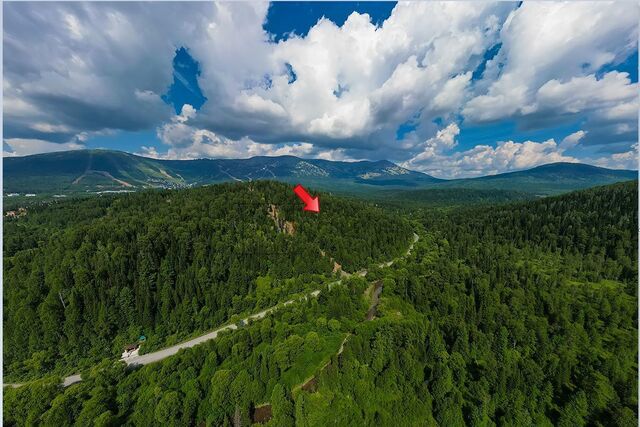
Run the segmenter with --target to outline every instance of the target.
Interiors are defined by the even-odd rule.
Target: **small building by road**
[[[138,355],[139,350],[139,346],[136,342],[136,344],[130,344],[124,347],[123,354],[122,352],[121,360]]]

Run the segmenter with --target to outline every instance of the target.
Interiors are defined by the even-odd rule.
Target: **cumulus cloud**
[[[323,18],[303,36],[293,36],[275,43],[263,28],[269,6],[266,2],[176,3],[15,3],[5,5],[4,52],[4,139],[45,141],[51,144],[78,144],[97,132],[154,130],[168,152],[161,154],[147,147],[143,153],[174,158],[233,157],[283,153],[343,160],[386,158],[446,176],[508,170],[543,161],[572,160],[581,146],[598,146],[622,157],[637,140],[638,83],[632,83],[625,72],[601,72],[603,66],[619,64],[637,49],[639,6],[632,3],[569,3],[525,2],[519,7],[511,2],[399,2],[382,25],[374,25],[367,14],[352,13],[341,27]],[[562,142],[498,142],[456,152],[455,139],[466,125],[513,119],[520,128],[543,128],[563,123],[578,124],[584,133],[566,137]],[[185,46],[200,65],[198,83],[207,101],[199,111],[186,104],[178,116],[162,99],[173,79],[172,62],[176,49]],[[398,142],[395,132],[408,121],[413,128]],[[497,46],[497,54],[487,61],[484,54]]]
[[[628,74],[614,71],[598,76],[602,66],[621,62],[637,49],[639,8],[637,4],[556,2],[527,2],[511,13],[499,33],[502,46],[498,55],[487,64],[483,81],[477,83],[479,93],[464,105],[463,114],[467,122],[487,122],[515,118],[522,128],[542,128],[562,122],[582,121],[589,134],[582,143],[595,145],[623,141],[631,144],[636,138],[639,85],[629,80]]]
[[[276,63],[290,64],[298,79],[291,84],[286,78],[273,79],[273,87],[263,94],[283,107],[289,116],[288,126],[292,134],[303,134],[316,144],[330,146],[339,144],[353,148],[367,148],[374,139],[380,144],[391,139],[398,127],[411,117],[418,116],[416,133],[425,137],[434,130],[433,118],[454,114],[465,97],[471,76],[470,70],[478,65],[485,50],[496,41],[499,26],[494,24],[505,19],[512,5],[501,3],[481,3],[471,8],[464,4],[398,3],[390,17],[379,28],[370,22],[368,15],[355,13],[351,14],[341,28],[324,18],[303,38],[295,37],[279,43],[274,48],[273,58]]]
[[[302,157],[310,156],[335,160],[343,160],[347,158],[341,150],[319,150],[312,144],[304,142],[281,144],[270,144],[256,142],[247,137],[232,139],[208,130],[195,127],[190,124],[190,120],[194,120],[198,114],[191,105],[185,104],[180,114],[173,117],[169,123],[164,124],[157,129],[157,135],[160,141],[169,147],[166,153],[160,154],[155,147],[149,147],[143,146],[138,154],[154,158],[173,159],[222,158],[247,158],[255,156],[273,156],[290,155]]]
[[[7,137],[34,136],[33,121],[65,126],[58,140],[67,140],[75,132],[108,129],[135,130],[148,129],[171,120],[170,109],[160,98],[172,80],[171,60],[177,46],[187,46],[203,70],[198,82],[208,100],[198,116],[197,126],[236,139],[244,137],[275,143],[302,138],[318,146],[367,148],[373,139],[386,140],[399,125],[420,110],[422,124],[416,132],[430,133],[432,118],[454,112],[465,95],[472,69],[480,62],[483,51],[496,41],[500,25],[513,5],[484,3],[478,5],[399,3],[381,27],[372,24],[367,14],[352,13],[341,28],[324,18],[303,37],[292,37],[274,44],[262,28],[268,7],[267,3],[195,3],[179,5],[168,3],[60,3],[37,5],[22,3],[8,6],[5,32],[6,74],[7,85],[5,118],[10,124]],[[290,82],[287,65],[296,73],[296,82]],[[263,84],[266,75],[271,83]]]
[[[264,35],[261,27],[268,5],[264,3],[221,4],[203,3],[178,4],[174,3],[151,4],[142,2],[124,3],[23,3],[11,5],[5,11],[5,23],[3,43],[6,61],[4,67],[4,107],[5,138],[36,138],[59,142],[69,141],[76,133],[110,130],[132,131],[149,130],[171,119],[173,108],[160,99],[173,80],[172,62],[176,49],[186,45],[196,50],[202,63],[206,63],[212,77],[207,85],[214,100],[217,93],[225,90],[235,94],[244,80],[257,73],[266,63],[257,46],[264,45]],[[54,134],[33,128],[33,122],[47,123],[65,129]]]
[[[10,138],[8,139],[4,139],[4,144],[3,157],[23,156],[27,155],[52,152],[85,149],[84,145],[77,142],[55,143],[43,140],[34,139]]]
[[[560,148],[564,150],[570,149],[576,147],[580,141],[586,136],[587,132],[583,131],[584,130],[579,130],[567,136],[563,139],[559,145]]]
[[[246,137],[236,140],[225,137],[208,130],[191,128],[189,135],[190,139],[188,144],[181,145],[173,145],[164,153],[160,154],[155,147],[147,147],[143,146],[141,151],[137,154],[150,157],[164,159],[179,159],[184,160],[204,158],[248,158],[256,156],[277,156],[290,155],[305,158],[305,157],[322,158],[330,160],[352,160],[347,156],[345,156],[342,150],[317,150],[313,144],[305,143],[269,144],[256,142]]]
[[[421,151],[408,161],[404,162],[403,166],[410,169],[423,170],[427,170],[426,165],[430,164],[436,159],[441,159],[444,152],[449,150],[457,144],[455,139],[460,132],[459,126],[455,123],[451,123],[445,128],[438,131],[435,137],[430,138],[417,148]]]
[[[421,152],[402,164],[403,167],[421,171],[440,178],[456,178],[471,177],[525,169],[547,163],[558,162],[577,162],[577,159],[564,153],[568,148],[575,147],[584,136],[585,131],[579,131],[567,136],[558,144],[552,139],[541,142],[530,141],[520,142],[508,141],[498,142],[495,147],[487,145],[478,145],[471,149],[463,151],[451,152],[456,143],[455,138],[459,133],[459,129],[456,124],[451,124],[438,132],[436,136],[424,142],[421,146]]]
[[[592,159],[587,159],[588,162],[599,166],[616,169],[620,169],[639,170],[639,157],[638,142],[632,145],[631,149],[625,152],[615,153],[609,156],[605,156]]]

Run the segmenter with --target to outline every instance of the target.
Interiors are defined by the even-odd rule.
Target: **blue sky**
[[[337,160],[388,159],[407,167],[441,177],[474,176],[527,168],[555,161],[578,161],[618,168],[636,168],[637,151],[638,75],[638,4],[473,3],[315,2],[185,4],[151,3],[53,3],[43,4],[7,4],[3,45],[5,51],[4,156],[83,148],[109,148],[160,158],[241,157],[288,154]]]
[[[310,28],[314,26],[320,18],[324,17],[341,27],[353,12],[368,14],[375,25],[381,25],[390,15],[397,2],[319,2],[315,1],[309,2],[276,2],[272,3],[269,9],[266,20],[263,26],[266,31],[273,36],[273,40],[278,41],[289,38],[292,33],[303,37],[307,35]]]

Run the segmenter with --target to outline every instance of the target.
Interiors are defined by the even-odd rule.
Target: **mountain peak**
[[[350,162],[300,158],[295,156],[260,156],[242,159],[160,160],[118,151],[96,149],[60,152],[21,157],[9,157],[4,159],[4,192],[9,193],[79,193],[107,191],[134,191],[147,188],[179,188],[228,181],[276,180],[307,185],[331,190],[336,189],[359,191],[363,189],[386,188],[400,189],[434,187],[516,190],[541,194],[548,194],[627,180],[637,179],[637,171],[613,170],[585,164],[561,162],[538,166],[531,169],[471,179],[447,180],[437,179],[425,174],[407,169],[387,160]]]

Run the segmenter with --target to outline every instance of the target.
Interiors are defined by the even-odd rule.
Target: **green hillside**
[[[299,182],[327,189],[344,187],[373,187],[380,186],[411,187],[441,181],[424,174],[407,170],[387,161],[337,162],[315,159],[302,159],[291,156],[269,157],[257,157],[243,159],[158,160],[115,151],[99,150],[80,150],[4,159],[4,193],[24,193],[71,194],[106,191],[129,191],[150,188],[174,188],[204,185],[226,181],[250,181],[270,179]]]
[[[82,195],[118,191],[123,192],[138,191],[149,188],[183,188],[222,182],[269,180],[274,179],[294,184],[299,183],[328,191],[357,195],[375,195],[386,190],[455,189],[516,192],[537,195],[548,195],[617,182],[637,179],[637,171],[613,170],[583,164],[557,163],[540,166],[532,169],[470,179],[443,180],[403,168],[387,161],[338,162],[316,159],[303,159],[292,156],[258,157],[239,159],[158,160],[115,151],[97,150],[79,150],[4,159],[4,194],[16,193],[13,199],[6,201],[11,205],[49,198],[53,195]],[[35,199],[23,197],[28,193],[35,194]]]
[[[4,166],[4,193],[18,192],[38,193],[42,192],[55,193],[133,189],[143,186],[150,186],[154,183],[170,186],[185,184],[179,177],[172,175],[155,160],[116,151],[96,150],[80,150],[74,151],[43,154],[5,159]]]
[[[364,193],[356,194],[364,198],[373,200],[381,205],[391,207],[405,211],[410,211],[417,208],[445,208],[506,203],[516,201],[538,199],[539,195],[525,192],[512,190],[459,188],[438,187],[432,188],[399,191],[386,189],[373,193]]]
[[[638,179],[638,172],[629,170],[613,170],[580,163],[567,163],[560,162],[540,166],[527,170],[481,177],[472,179],[454,180],[445,183],[441,186],[460,188],[490,190],[506,190],[533,193],[542,195],[555,194],[602,185],[610,184],[618,182]]]
[[[536,200],[496,206],[468,206],[447,210],[423,208],[410,212],[421,238],[410,253],[390,266],[370,268],[367,277],[351,277],[308,300],[301,300],[235,331],[179,353],[163,361],[132,370],[111,358],[82,371],[82,382],[66,388],[59,387],[59,378],[50,377],[4,392],[3,412],[6,425],[122,425],[249,425],[267,420],[266,425],[283,426],[357,425],[386,426],[600,425],[637,426],[637,263],[638,182],[630,182]],[[37,263],[5,262],[5,271],[21,281],[11,281],[4,293],[14,307],[5,323],[5,359],[19,357],[11,349],[29,334],[41,334],[21,344],[45,343],[23,366],[35,373],[64,340],[52,335],[61,322],[63,337],[75,330],[89,330],[89,337],[108,331],[110,317],[132,313],[135,324],[149,292],[132,294],[133,304],[143,302],[140,310],[98,310],[96,319],[77,314],[78,308],[65,310],[63,322],[55,286],[46,297],[40,292],[72,278],[94,277],[94,284],[76,288],[78,306],[89,314],[116,276],[106,275],[101,264],[73,267],[66,274],[53,254],[50,267],[41,271]],[[213,214],[191,221],[182,194],[205,203],[199,207],[226,206],[246,184],[224,187],[120,197],[103,206],[87,203],[76,223],[100,230],[100,222],[127,218],[139,233],[159,226],[174,238],[165,240],[161,234],[143,233],[139,238],[154,251],[142,251],[141,262],[160,266],[157,293],[175,298],[172,289],[182,289],[194,296],[179,299],[181,313],[210,288],[221,292],[235,282],[207,282],[214,272],[166,287],[169,277],[166,259],[186,259],[206,242],[196,237],[192,246],[183,246],[180,235],[202,235]],[[326,206],[344,213],[331,218],[342,233],[353,227],[371,235],[365,239],[398,247],[406,241],[378,232],[383,224],[403,234],[405,225],[374,210],[335,199]],[[77,261],[92,259],[114,262],[118,252],[101,243],[91,250],[94,232],[76,235],[70,230],[63,233],[78,246],[65,256]],[[252,235],[266,233],[265,215],[249,201],[278,193],[279,184],[260,183],[238,209],[255,222]],[[256,280],[258,298],[282,298],[287,281],[278,281],[278,270]],[[46,209],[34,224],[60,230],[59,216]],[[352,253],[354,265],[362,265],[361,244],[350,246],[353,233],[341,241]],[[191,314],[161,325],[152,333],[201,317]],[[318,215],[307,224],[319,231],[328,226]],[[126,242],[133,231],[126,227],[113,239]],[[383,286],[377,307],[370,291],[375,286]],[[324,260],[319,259],[298,269],[321,269]],[[163,297],[152,312],[156,319],[164,313]],[[261,262],[254,252],[245,252],[244,262]],[[159,208],[167,221],[145,215]],[[167,244],[175,246],[174,258],[164,256]],[[138,290],[140,270],[128,281]],[[38,283],[49,268],[57,275]],[[44,298],[36,312],[32,298]],[[373,306],[375,317],[366,316]]]
[[[406,249],[412,233],[408,222],[401,218],[392,217],[369,205],[321,195],[321,215],[302,212],[301,203],[286,184],[261,181],[247,184],[226,184],[181,191],[148,191],[135,194],[67,201],[31,209],[26,216],[4,220],[4,376],[22,377],[67,369],[119,354],[123,344],[141,335],[148,336],[147,347],[153,347],[226,322],[232,315],[276,303],[281,298],[332,278],[338,262],[345,271],[355,271],[376,261],[389,259]]]

